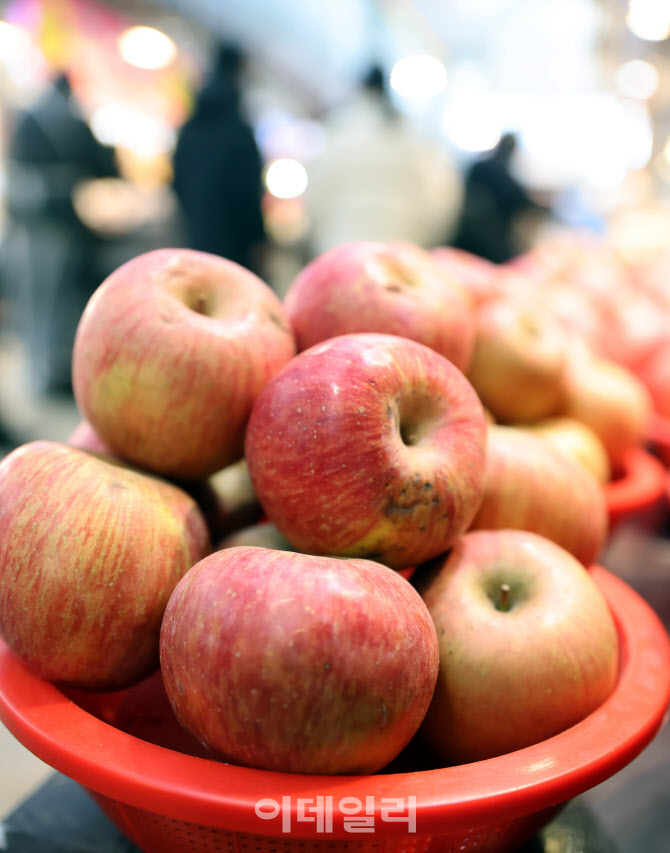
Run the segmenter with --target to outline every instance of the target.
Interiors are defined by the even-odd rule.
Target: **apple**
[[[79,410],[100,437],[115,453],[136,465],[176,479],[202,479],[241,458],[246,425],[253,401],[263,386],[295,353],[295,342],[281,301],[264,281],[236,263],[217,256],[186,249],[156,249],[131,259],[112,272],[91,297],[80,319],[75,338],[72,363],[74,393]]]
[[[556,414],[562,405],[565,361],[566,357],[565,334],[560,326],[549,313],[543,311],[536,302],[524,302],[502,297],[483,304],[477,312],[475,342],[473,352],[466,374],[484,404],[498,423],[529,422]]]
[[[244,545],[262,547],[275,550],[292,551],[296,550],[286,538],[282,535],[274,524],[261,521],[238,529],[226,535],[216,543],[216,550]]]
[[[298,551],[314,554],[370,558],[399,570],[442,553],[468,527],[479,505],[484,487],[486,440],[486,419],[479,399],[461,371],[440,354],[418,342],[392,335],[355,333],[332,338],[297,355],[259,394],[252,411],[246,435],[245,456],[255,492],[268,518]]]
[[[650,392],[641,380],[629,369],[623,365],[589,351],[581,350],[571,353],[567,363],[564,402],[561,413],[581,421],[590,427],[598,436],[606,449],[614,476],[623,468],[625,458],[630,450],[642,446],[648,434],[653,408]]]
[[[554,447],[584,465],[594,476],[601,485],[610,482],[612,475],[610,460],[604,445],[597,434],[585,423],[575,418],[563,416],[543,419],[525,427],[545,439]]]
[[[608,532],[608,508],[604,490],[593,474],[580,463],[550,445],[547,440],[525,428],[501,425],[488,425],[485,488],[479,508],[470,526],[470,530],[520,529],[538,533],[560,545],[587,567],[595,561],[603,548]]]
[[[662,340],[658,341],[656,345],[637,366],[636,373],[637,378],[642,382],[649,393],[654,412],[665,418],[670,418],[670,333]]]
[[[500,265],[471,252],[452,246],[439,246],[430,250],[432,257],[450,276],[456,280],[467,290],[476,307],[489,299],[500,295],[499,281]]]
[[[178,482],[197,502],[206,519],[212,541],[216,542],[223,537],[239,529],[258,522],[262,516],[263,510],[254,491],[246,462],[243,458],[202,480]]]
[[[100,437],[95,431],[88,421],[82,419],[74,428],[68,437],[66,443],[74,447],[114,458],[119,458],[109,446]]]
[[[192,481],[173,481],[196,500],[207,522],[211,540],[214,542],[238,529],[256,522],[262,517],[262,509],[254,493],[245,460],[243,458],[204,479]],[[76,426],[66,441],[72,446],[121,460],[100,438],[87,421],[82,420]]]
[[[473,304],[466,289],[437,263],[428,251],[407,242],[354,241],[335,246],[312,260],[298,273],[284,297],[284,304],[300,351],[326,339],[348,333],[373,332],[400,335],[420,342],[442,354],[463,371],[470,358],[474,336]]]
[[[34,673],[47,680],[88,690],[112,690],[132,684],[157,668],[160,625],[167,601],[178,580],[211,550],[206,524],[193,498],[173,485],[120,464],[58,442],[35,440],[12,451],[0,464],[0,636]]]
[[[584,719],[607,699],[617,682],[619,651],[617,630],[606,600],[586,569],[568,552],[540,535],[520,530],[471,531],[460,538],[448,554],[418,569],[411,581],[427,605],[436,628],[440,651],[440,665],[435,692],[418,735],[449,764],[461,764],[499,756],[546,740]]]
[[[372,561],[355,559],[345,560],[245,546],[216,551],[193,567],[176,587],[166,609],[160,637],[160,660],[166,691],[178,721],[218,757],[232,763],[270,770],[314,774],[371,774],[382,768],[403,749],[417,731],[431,699],[438,670],[437,636],[426,606],[409,582],[394,571]]]

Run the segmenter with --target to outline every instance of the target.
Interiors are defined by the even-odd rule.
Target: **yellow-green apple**
[[[587,566],[595,562],[604,546],[608,531],[608,512],[604,489],[592,473],[579,462],[553,447],[543,438],[522,427],[488,425],[485,489],[480,506],[470,526],[470,530],[519,529],[535,532],[557,543]]]
[[[195,498],[206,519],[211,538],[214,543],[223,537],[241,528],[255,523],[262,517],[263,511],[254,491],[249,474],[246,460],[242,458],[203,480],[176,482]]]
[[[605,701],[614,688],[618,676],[619,642],[614,620],[603,595],[587,570],[570,553],[540,535],[516,530],[466,532],[447,555],[419,568],[411,580],[423,598],[435,623],[440,650],[440,667],[433,697],[419,734],[447,763],[460,764],[490,758],[536,744],[563,731],[585,718]]]
[[[428,251],[409,243],[400,242],[354,241],[331,248],[311,261],[298,273],[284,297],[284,303],[300,351],[326,339],[348,333],[373,332],[400,335],[420,342],[442,354],[462,370],[468,365],[474,338],[473,304],[465,288],[436,262]]]
[[[404,748],[420,725],[432,696],[438,669],[437,636],[427,608],[409,582],[389,568],[368,560],[329,558],[247,546],[219,550],[195,565],[175,588],[165,612],[160,641],[160,660],[166,691],[178,720],[217,756],[232,763],[287,772],[327,774],[371,774],[382,768]]]
[[[622,469],[626,455],[630,450],[643,445],[647,436],[653,410],[651,395],[641,379],[625,366],[587,350],[580,349],[572,351],[567,361],[564,402],[562,414],[584,422],[597,434],[606,449],[614,476]]]
[[[502,423],[529,422],[556,414],[562,403],[566,353],[565,334],[558,323],[535,302],[528,302],[502,297],[482,305],[477,313],[475,341],[473,352],[466,374],[481,400],[497,421]]]
[[[437,352],[415,341],[394,335],[356,333],[332,338],[297,355],[259,394],[250,417],[246,438],[245,456],[254,488],[268,518],[298,551],[314,554],[371,558],[399,570],[442,553],[469,525],[479,505],[483,491],[486,462],[486,420],[481,403],[461,371]]]
[[[226,535],[215,544],[216,550],[244,545],[262,547],[277,550],[292,551],[296,550],[286,538],[282,535],[274,524],[261,521],[238,529]]]
[[[549,441],[552,446],[580,462],[595,476],[599,483],[604,484],[611,480],[612,472],[608,454],[603,443],[593,429],[583,422],[572,417],[563,416],[543,419],[525,427]]]
[[[173,478],[190,479],[204,478],[242,457],[244,432],[253,401],[263,386],[295,354],[295,342],[281,301],[265,282],[236,263],[211,254],[183,249],[157,249],[138,256],[120,266],[98,287],[83,312],[76,332],[72,363],[73,385],[78,408],[104,442],[117,454],[138,466]]]
[[[34,441],[15,449],[0,463],[0,635],[29,668],[47,680],[90,690],[108,690],[124,687],[144,677],[158,666],[158,644],[161,620],[167,601],[178,580],[211,550],[207,527],[195,502],[184,491],[167,482],[96,455],[58,442]]]

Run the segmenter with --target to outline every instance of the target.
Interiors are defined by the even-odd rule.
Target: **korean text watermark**
[[[407,823],[407,833],[416,833],[416,796],[410,796],[403,798],[366,796],[362,799],[349,796],[337,799],[331,795],[322,795],[309,798],[282,796],[281,800],[266,798],[258,800],[255,805],[255,815],[264,820],[272,820],[281,819],[281,833],[290,833],[293,823],[313,823],[317,834],[327,834],[333,832],[334,815],[341,821],[345,831],[351,833],[375,833],[375,821],[390,823]]]

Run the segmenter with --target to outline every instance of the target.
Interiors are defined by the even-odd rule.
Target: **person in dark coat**
[[[533,211],[542,214],[548,210],[533,199],[522,184],[512,173],[511,162],[518,143],[513,133],[505,133],[491,154],[476,160],[469,169],[465,178],[463,205],[459,223],[451,245],[473,253],[496,263],[503,263],[512,259],[521,251],[516,234],[518,219],[521,214]]]
[[[60,73],[40,99],[30,108],[15,115],[8,145],[8,228],[4,248],[7,298],[11,305],[12,320],[25,344],[31,383],[37,394],[71,394],[71,354],[76,327],[86,302],[100,283],[98,261],[101,240],[78,217],[73,199],[77,187],[90,179],[116,177],[118,173],[114,150],[96,139],[82,114],[73,94],[67,73]]]
[[[187,241],[190,248],[224,256],[260,274],[260,257],[266,238],[262,209],[263,186],[262,181],[263,163],[253,130],[242,113],[239,80],[243,56],[235,46],[222,46],[209,77],[197,96],[193,113],[180,129],[173,160],[173,186],[183,214]]]

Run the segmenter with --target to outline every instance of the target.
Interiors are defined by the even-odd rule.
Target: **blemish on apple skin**
[[[275,325],[282,331],[288,333],[288,329],[283,319],[273,312],[268,312],[268,317],[271,322]]]
[[[326,671],[330,671],[331,667],[331,664],[329,663],[325,663],[323,667],[324,670]]]

